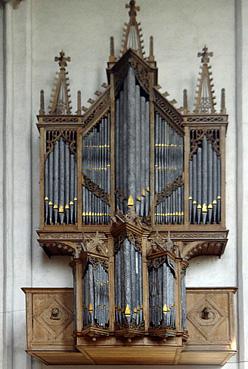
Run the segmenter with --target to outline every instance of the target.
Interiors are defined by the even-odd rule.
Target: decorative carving
[[[87,251],[94,254],[99,254],[104,256],[108,256],[108,250],[107,237],[102,233],[97,232],[93,234],[88,233],[84,234],[84,238],[83,243],[86,248]]]
[[[130,207],[130,208],[126,214],[124,214],[120,211],[116,212],[112,219],[113,224],[117,226],[118,225],[126,223],[130,223],[134,225],[140,229],[143,229],[141,228],[145,226],[144,225],[139,217],[135,212],[134,208],[132,207]]]
[[[54,125],[67,123],[69,124],[73,124],[73,123],[78,125],[81,126],[83,121],[83,117],[81,116],[72,116],[66,115],[62,116],[50,115],[39,115],[38,118],[39,118],[39,122],[37,126],[40,127],[43,125],[48,124],[54,124]]]
[[[108,205],[110,205],[110,202],[109,195],[88,177],[84,174],[83,175],[83,185],[91,192],[96,196],[99,198]]]
[[[218,156],[220,156],[220,134],[219,129],[191,129],[190,136],[191,134],[190,153],[190,159],[192,159],[193,155],[197,152],[199,145],[201,145],[203,138],[206,137],[207,141],[211,143],[213,148]]]
[[[59,240],[63,241],[66,240],[66,242],[70,240],[77,241],[78,241],[82,240],[83,236],[83,234],[82,232],[74,233],[69,233],[63,232],[57,233],[49,232],[39,232],[40,239],[38,240]]]
[[[147,67],[136,58],[133,57],[129,59],[129,62],[133,69],[134,69],[135,73],[136,76],[141,85],[148,94],[149,92],[149,68]]]
[[[108,269],[108,265],[109,267],[107,260],[99,259],[90,255],[89,257],[88,255],[88,262],[90,262],[92,264],[93,268],[96,268],[99,263],[103,268],[104,268],[107,273]]]
[[[178,188],[184,185],[182,176],[180,176],[176,178],[175,181],[172,182],[167,185],[163,191],[157,194],[156,199],[156,205],[159,205],[166,197],[170,196],[173,192],[174,191]]]
[[[130,243],[134,246],[135,250],[141,252],[141,237],[134,233],[128,230],[125,230],[123,233],[119,234],[118,238],[116,239],[115,246],[115,253],[118,251],[125,240],[128,239]]]
[[[213,334],[224,321],[226,318],[225,314],[225,310],[216,304],[210,296],[206,296],[201,299],[194,305],[192,309],[190,309],[187,315],[187,319],[190,321],[205,340],[209,341]]]
[[[149,260],[147,264],[148,266],[148,268],[153,268],[157,269],[163,264],[167,261],[167,256],[165,256],[161,257],[152,259]]]
[[[73,321],[73,313],[63,301],[58,294],[54,299],[54,296],[50,296],[48,300],[48,305],[44,308],[40,310],[38,303],[38,296],[36,299],[36,309],[37,313],[33,317],[36,322],[40,324],[40,326],[44,329],[56,340],[65,330]],[[44,304],[40,303],[41,307]],[[39,297],[42,298],[42,295]]]
[[[188,123],[198,123],[209,124],[213,123],[214,124],[223,123],[228,124],[227,115],[214,114],[212,115],[197,115],[193,116],[193,115],[184,116],[184,121]]]
[[[68,144],[70,152],[74,154],[76,154],[76,131],[73,129],[66,128],[68,129],[59,129],[54,130],[49,128],[46,132],[46,155],[53,151],[54,146],[57,141],[61,138]]]
[[[85,129],[91,126],[95,123],[109,110],[110,106],[110,88],[109,86],[106,90],[94,103],[87,111],[83,116],[83,120],[82,125]]]
[[[80,241],[76,242],[72,242],[68,241],[62,239],[63,235],[64,234],[58,234],[57,237],[51,237],[47,236],[47,238],[39,238],[38,240],[39,244],[43,247],[49,256],[54,255],[72,255],[77,258],[82,250],[82,247],[80,243]],[[61,239],[58,238],[61,237]]]
[[[181,248],[181,255],[184,260],[189,260],[195,257],[203,255],[220,255],[223,253],[227,239],[223,242],[215,241],[211,241],[207,242],[198,240],[200,241],[197,241],[191,242],[185,245]]]
[[[53,320],[61,320],[61,313],[59,309],[59,308],[56,307],[51,309],[51,314],[50,319]]]
[[[177,130],[179,134],[183,135],[183,125],[184,127],[183,119],[181,115],[167,100],[163,95],[159,93],[159,92],[155,87],[154,89],[154,101],[158,108],[160,109],[159,111],[160,115],[161,113],[165,115],[165,118],[171,126]]]

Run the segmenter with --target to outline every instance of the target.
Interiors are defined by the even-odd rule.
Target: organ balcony
[[[38,242],[49,256],[70,255],[73,278],[73,299],[70,292],[26,289],[27,299],[27,319],[38,316],[49,326],[44,329],[55,335],[50,346],[47,335],[40,344],[35,332],[37,320],[28,329],[28,352],[48,363],[62,363],[65,358],[68,363],[124,364],[129,363],[152,364],[195,364],[222,364],[235,352],[232,303],[234,290],[186,291],[185,281],[187,268],[192,257],[209,255],[222,256],[226,245],[228,232],[225,223],[225,141],[228,119],[225,106],[225,90],[221,90],[221,108],[217,113],[209,61],[213,55],[206,46],[198,55],[202,60],[193,113],[189,111],[187,91],[183,91],[183,108],[175,108],[175,102],[167,99],[168,93],[159,92],[157,67],[153,52],[153,38],[151,37],[148,57],[144,56],[140,25],[136,19],[138,8],[133,0],[129,4],[129,21],[124,28],[123,47],[119,60],[115,56],[113,36],[110,40],[110,54],[107,71],[107,82],[95,93],[96,98],[88,100],[90,106],[86,109],[81,102],[81,91],[77,95],[77,114],[72,114],[67,66],[70,60],[62,50],[55,60],[59,66],[52,93],[48,113],[45,108],[45,93],[41,90],[38,123],[40,138],[40,226],[38,232]],[[70,328],[70,334],[60,335],[60,324]],[[50,301],[54,292],[57,303],[43,303],[43,297]],[[200,332],[203,338],[198,346],[195,336]],[[205,328],[211,326],[213,335],[209,336]],[[214,339],[214,334],[220,329],[218,343]],[[191,313],[187,306],[187,300],[192,306]],[[199,307],[197,311],[192,311],[194,304]],[[35,310],[36,301],[42,305]],[[210,340],[216,342],[213,349]]]

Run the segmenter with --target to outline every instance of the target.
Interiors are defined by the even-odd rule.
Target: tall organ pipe
[[[110,153],[109,148],[109,114],[107,117],[103,117],[96,126],[94,126],[90,132],[83,139],[83,160],[82,164],[83,172],[93,183],[106,193],[109,193],[110,188],[109,161],[109,157]],[[83,187],[83,192],[82,196],[83,200],[83,223],[88,224],[105,224],[109,222],[109,206],[99,197],[84,186]]]
[[[135,74],[133,69],[129,68],[128,72],[127,81],[127,113],[126,118],[127,116],[127,134],[128,138],[127,143],[127,181],[128,191],[127,195],[132,197],[134,200],[136,197],[136,185],[135,180],[136,174],[134,170],[136,162],[135,135],[136,132],[133,126],[136,122],[135,121],[135,113],[136,105],[135,107],[136,95]]]
[[[183,139],[165,120],[157,111],[155,114],[155,191],[158,195],[161,192],[166,191],[167,186],[172,186],[174,181],[183,174]],[[175,186],[177,187],[157,205],[155,214],[157,224],[181,224],[183,221],[183,194],[182,187]]]
[[[117,192],[116,205],[124,214],[130,206],[134,206],[136,213],[143,218],[149,214],[150,200],[149,189],[150,185],[149,181],[149,156],[150,150],[149,129],[149,102],[147,96],[137,82],[133,68],[129,67],[127,74],[120,92],[116,99],[116,127],[115,131],[116,153],[116,188]]]

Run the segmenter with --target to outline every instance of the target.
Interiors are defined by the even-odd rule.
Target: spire
[[[202,62],[200,76],[198,80],[198,85],[196,91],[194,111],[195,114],[202,113],[209,113],[211,114],[216,112],[214,107],[216,103],[215,102],[214,90],[213,79],[211,78],[212,72],[210,71],[211,67],[209,64],[210,59],[213,55],[213,53],[208,51],[208,49],[205,45],[201,52],[198,53],[198,57],[201,57],[201,64]]]
[[[56,76],[51,96],[49,110],[49,114],[53,114],[64,115],[71,114],[71,103],[70,99],[69,80],[67,76],[68,72],[66,71],[67,63],[71,61],[71,57],[66,57],[63,49],[59,54],[59,56],[54,59],[59,65],[60,69]]]
[[[123,46],[121,51],[121,55],[122,55],[130,48],[134,50],[143,58],[144,56],[144,51],[142,35],[142,30],[140,26],[140,23],[137,23],[137,18],[136,20],[137,13],[140,9],[140,7],[135,5],[136,4],[135,0],[130,0],[129,4],[126,4],[126,8],[130,9],[129,10],[129,22],[125,23],[122,42]]]

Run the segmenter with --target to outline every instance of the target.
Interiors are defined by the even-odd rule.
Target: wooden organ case
[[[233,289],[193,289],[185,291],[185,275],[190,259],[197,256],[211,255],[222,256],[226,245],[228,232],[225,227],[225,138],[228,119],[225,106],[225,90],[221,90],[221,110],[217,113],[209,61],[212,55],[205,46],[198,55],[201,59],[201,69],[193,113],[189,111],[186,89],[183,94],[183,108],[175,108],[175,102],[167,99],[168,94],[159,92],[156,63],[153,52],[153,37],[150,38],[149,56],[145,57],[140,24],[136,20],[138,8],[134,0],[129,2],[129,22],[125,24],[121,57],[117,58],[114,51],[114,38],[110,38],[110,55],[107,70],[107,82],[95,94],[97,98],[88,100],[90,108],[81,107],[81,92],[77,93],[77,112],[72,114],[67,66],[70,59],[62,52],[55,59],[59,64],[48,113],[45,111],[44,92],[41,90],[38,123],[40,135],[40,224],[38,241],[49,256],[70,255],[74,281],[74,289],[24,289],[27,297],[27,319],[28,353],[50,364],[223,364],[235,351],[233,324]]]

